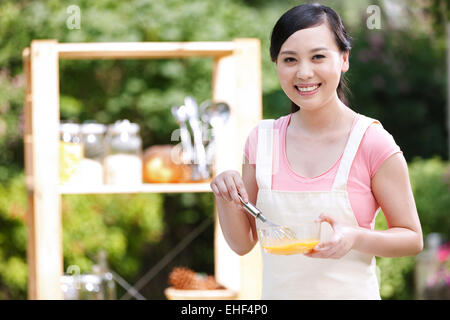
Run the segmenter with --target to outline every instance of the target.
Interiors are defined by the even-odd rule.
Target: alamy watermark
[[[368,6],[366,11],[369,16],[366,21],[366,25],[369,30],[377,29],[381,29],[381,10],[379,6],[377,5],[372,5]]]
[[[66,20],[66,25],[69,30],[81,29],[81,10],[79,6],[75,5],[71,5],[67,7],[66,12],[70,16]],[[369,15],[366,21],[367,28],[371,30],[376,29],[381,29],[381,8],[377,5],[369,5],[366,11]]]
[[[76,289],[80,289],[80,280],[79,280],[81,273],[80,267],[77,265],[69,265],[66,271],[66,274],[70,276],[73,276],[75,280],[75,287]]]
[[[66,13],[70,15],[66,20],[66,25],[69,30],[77,29],[81,29],[81,10],[79,6],[75,5],[71,5],[67,7]]]

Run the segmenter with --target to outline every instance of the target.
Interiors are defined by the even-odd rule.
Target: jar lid
[[[135,134],[140,131],[139,130],[139,125],[135,123],[131,123],[129,120],[125,119],[126,120],[119,120],[114,123],[115,124],[110,125],[108,130],[113,133],[118,133],[127,132],[131,134]]]
[[[83,123],[81,126],[81,133],[86,134],[101,134],[105,133],[106,129],[106,125],[98,123],[92,122],[88,122],[90,123]]]
[[[60,132],[68,133],[73,134],[78,134],[80,131],[80,125],[76,123],[66,122],[62,122],[64,123],[60,123]]]

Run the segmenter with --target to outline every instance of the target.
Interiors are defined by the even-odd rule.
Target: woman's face
[[[282,45],[276,62],[278,75],[282,89],[291,100],[303,109],[312,110],[319,108],[329,103],[338,102],[338,98],[336,90],[340,80],[341,72],[345,72],[349,69],[348,56],[348,52],[344,54],[340,53],[332,33],[325,22],[319,26],[300,30],[292,34]]]

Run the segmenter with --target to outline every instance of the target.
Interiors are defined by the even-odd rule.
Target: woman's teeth
[[[312,91],[316,89],[321,85],[319,84],[320,85],[316,85],[311,87],[307,87],[301,88],[297,86],[296,85],[297,90],[301,91],[302,92],[308,92]]]

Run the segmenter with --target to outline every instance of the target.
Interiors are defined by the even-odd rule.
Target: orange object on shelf
[[[270,244],[263,245],[264,250],[268,253],[279,255],[284,255],[301,254],[309,252],[321,241],[317,239],[296,240],[280,239],[279,241],[275,241]]]
[[[188,165],[182,163],[180,155],[177,149],[172,145],[154,145],[145,150],[143,158],[143,180],[147,183],[172,183],[189,182],[191,175],[191,171]]]

